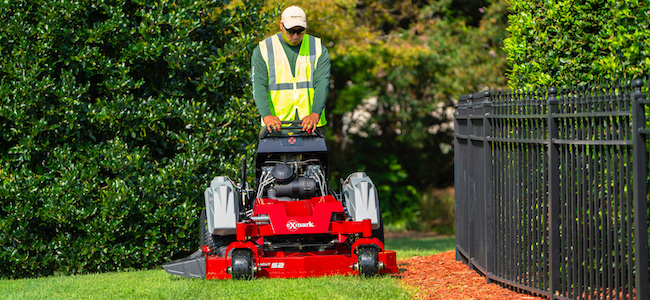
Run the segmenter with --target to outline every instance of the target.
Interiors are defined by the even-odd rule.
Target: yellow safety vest
[[[264,40],[259,44],[261,54],[267,66],[269,80],[268,84],[269,90],[270,108],[272,115],[276,116],[282,121],[293,121],[297,112],[300,119],[304,118],[311,113],[314,94],[314,81],[313,83],[314,72],[319,58],[322,52],[321,39],[305,34],[300,48],[295,67],[295,77],[293,76],[290,68],[290,64],[281,43],[281,32]],[[326,125],[326,120],[323,112],[321,112],[318,127]],[[265,126],[263,119],[262,115],[262,125]]]

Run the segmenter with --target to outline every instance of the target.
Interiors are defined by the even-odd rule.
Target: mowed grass
[[[9,280],[0,280],[0,299],[253,299],[411,299],[416,291],[400,284],[399,279],[389,276],[383,276],[367,279],[354,276],[338,276],[314,278],[288,279],[257,279],[250,281],[216,280],[205,280],[191,279],[170,275],[161,269],[144,271],[119,272],[71,276],[59,276],[31,279]],[[386,249],[397,251],[399,260],[415,256],[426,256],[454,249],[454,237],[428,237],[426,238],[403,238],[386,240]]]
[[[403,260],[415,256],[427,256],[453,250],[455,249],[455,241],[454,237],[444,236],[433,236],[431,237],[409,238],[394,238],[386,239],[385,248],[388,250],[392,250],[397,252],[397,260]]]

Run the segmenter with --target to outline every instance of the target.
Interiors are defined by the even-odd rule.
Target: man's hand
[[[277,131],[281,131],[282,127],[281,120],[277,117],[272,115],[268,115],[263,118],[264,123],[267,127],[267,130],[270,132]]]
[[[311,114],[302,119],[301,125],[303,131],[308,131],[310,132],[315,130],[318,123],[320,119],[320,115],[316,113],[311,113]]]

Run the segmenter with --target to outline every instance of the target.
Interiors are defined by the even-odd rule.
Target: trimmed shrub
[[[48,1],[8,1],[0,11],[0,140],[0,277],[12,278],[147,268],[184,256],[198,247],[198,210],[203,206],[202,193],[211,177],[218,175],[238,176],[238,167],[243,155],[254,150],[258,118],[250,93],[249,78],[250,54],[257,38],[277,11],[261,12],[262,0],[247,0],[239,5],[228,5],[228,1],[80,1],[52,0]]]
[[[453,100],[457,95],[489,86],[505,86],[506,55],[502,50],[502,41],[506,33],[507,7],[503,1],[495,1],[485,9],[477,27],[467,26],[465,21],[441,16],[448,12],[450,2],[433,3],[420,8],[407,2],[399,3],[406,8],[395,12],[404,16],[388,16],[384,19],[365,18],[348,26],[337,26],[337,30],[327,31],[329,24],[322,22],[324,28],[310,28],[332,34],[341,40],[332,46],[332,70],[333,86],[327,108],[329,124],[333,124],[331,147],[332,182],[337,182],[355,169],[363,168],[377,185],[386,229],[393,230],[429,230],[425,217],[434,216],[421,210],[432,206],[419,205],[431,190],[453,185]],[[356,9],[368,16],[382,15],[382,7],[388,1],[371,1]],[[397,26],[408,26],[385,33],[383,24],[392,21]],[[349,38],[350,31],[359,38]],[[358,20],[352,17],[336,20]],[[410,22],[396,22],[405,18]],[[406,18],[410,12],[413,19]],[[440,231],[449,232],[441,226]]]
[[[559,1],[543,0],[539,1],[509,0],[511,10],[509,31],[512,35],[503,42],[513,68],[509,76],[511,87],[520,87],[524,85],[547,85],[568,86],[596,80],[610,80],[620,78],[634,78],[647,73],[650,68],[650,0],[603,0]]]

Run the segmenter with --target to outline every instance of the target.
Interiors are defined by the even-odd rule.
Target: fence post
[[[646,179],[647,173],[646,150],[646,138],[643,132],[645,129],[645,114],[644,101],[647,97],[640,91],[643,84],[642,79],[637,79],[632,82],[635,90],[632,99],[632,112],[633,116],[632,120],[633,148],[633,185],[634,217],[635,271],[635,279],[636,299],[643,299],[650,294],[649,288],[648,269],[648,243],[647,210],[647,192]]]
[[[459,119],[460,115],[459,111],[462,104],[465,100],[465,95],[460,95],[457,102],[455,106],[454,119],[454,157],[455,161],[460,162],[454,164],[454,182],[455,186],[459,186],[462,183],[460,174],[461,174],[460,164],[461,158],[461,150],[459,144],[460,135],[461,131]],[[455,204],[454,208],[455,222],[454,227],[456,235],[455,246],[455,257],[456,261],[460,261],[461,257],[458,250],[458,246],[462,237],[462,232],[459,225],[460,221],[459,207],[461,202],[459,193],[455,193]]]
[[[484,187],[485,211],[485,251],[486,263],[485,267],[486,273],[486,283],[491,283],[490,277],[494,268],[495,254],[495,217],[493,204],[492,185],[492,155],[490,139],[492,134],[492,129],[491,122],[489,118],[492,111],[491,91],[484,91],[483,112],[483,154]]]
[[[474,105],[474,94],[468,94],[467,136],[467,148],[464,165],[466,169],[467,176],[465,181],[466,187],[465,193],[466,197],[466,209],[465,213],[469,216],[467,227],[468,245],[466,250],[467,254],[468,267],[473,270],[472,259],[475,255],[473,250],[476,248],[475,243],[476,240],[474,236],[475,232],[474,227],[474,219],[473,221],[475,202],[475,185],[473,172],[470,171],[473,166],[471,163],[472,159],[473,145],[471,139],[473,132],[473,126],[472,121]]]
[[[558,112],[559,101],[556,97],[557,93],[557,88],[551,87],[548,91],[548,97],[547,101],[548,109],[548,151],[549,155],[548,168],[548,194],[549,254],[549,285],[550,299],[553,299],[556,292],[559,292],[560,284],[560,245],[559,214],[560,210],[559,169],[559,150],[555,142],[559,137],[558,120],[554,117]]]
[[[470,104],[469,95],[461,95],[457,105],[454,120],[454,157],[457,163],[454,164],[454,177],[456,186],[466,186],[468,182],[467,177],[467,168],[466,164],[469,148],[462,145],[461,140],[468,144],[468,119]],[[465,189],[455,193],[455,209],[456,253],[456,260],[464,260],[465,255],[469,250],[470,246],[467,217],[468,213],[464,207],[468,207],[468,199],[466,190]],[[461,253],[459,248],[462,248],[466,253]]]

